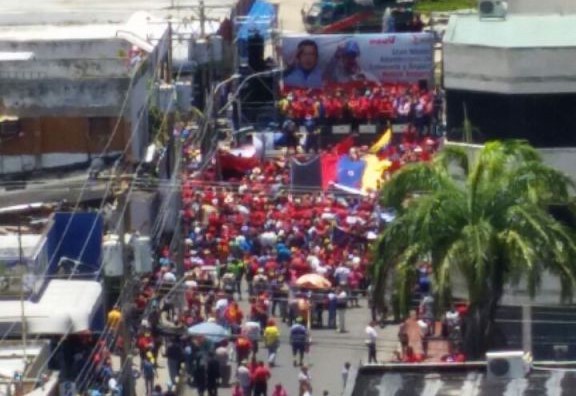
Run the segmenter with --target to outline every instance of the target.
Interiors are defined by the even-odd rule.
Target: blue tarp
[[[276,11],[274,5],[264,0],[255,0],[252,5],[249,12],[246,16],[245,20],[239,24],[237,31],[236,38],[242,40],[246,40],[249,38],[253,31],[258,31],[264,39],[268,39],[270,36],[270,31],[276,18]]]

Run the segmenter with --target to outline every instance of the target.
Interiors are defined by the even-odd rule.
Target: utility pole
[[[135,396],[135,392],[134,379],[132,371],[133,366],[132,347],[132,337],[130,327],[128,321],[131,314],[131,306],[133,299],[134,287],[132,279],[132,267],[129,258],[128,249],[125,242],[125,237],[128,221],[129,221],[128,200],[127,193],[128,189],[126,186],[120,193],[118,200],[118,208],[122,217],[120,229],[118,231],[119,240],[122,249],[123,273],[121,287],[126,289],[121,302],[120,300],[122,315],[121,326],[120,330],[122,335],[123,345],[121,360],[123,380],[123,394],[127,396]],[[120,292],[122,297],[122,289]]]
[[[204,0],[200,0],[199,5],[199,11],[201,34],[201,38],[205,38],[206,34],[205,27],[206,18],[205,13],[205,5]]]
[[[20,295],[21,317],[21,334],[23,350],[23,357],[25,364],[23,375],[25,375],[27,370],[27,329],[25,311],[25,302],[24,279],[24,274],[22,272],[20,282]],[[19,258],[19,264],[22,268],[23,264],[23,255],[22,240],[21,219],[22,218],[18,217],[18,236]]]

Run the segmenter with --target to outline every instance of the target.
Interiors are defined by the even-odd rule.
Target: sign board
[[[361,82],[384,83],[414,83],[424,80],[431,82],[433,78],[434,64],[434,36],[430,33],[380,33],[374,34],[299,35],[285,36],[282,40],[282,52],[283,62],[287,67],[283,79],[285,88],[317,88],[336,87]]]
[[[351,131],[351,126],[349,125],[336,125],[332,126],[332,133],[335,134],[349,134]]]
[[[370,124],[362,124],[364,125],[359,125],[359,133],[362,134],[375,134],[376,132],[376,125]]]
[[[60,383],[59,388],[59,396],[75,396],[77,395],[75,383],[70,381],[66,381],[68,382],[64,382]]]
[[[405,132],[408,127],[408,124],[392,124],[392,131],[394,134],[403,133]]]

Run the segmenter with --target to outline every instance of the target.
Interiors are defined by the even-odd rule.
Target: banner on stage
[[[381,83],[414,83],[424,81],[431,82],[433,78],[434,64],[434,39],[432,33],[407,33],[385,34],[372,34],[301,35],[284,36],[282,40],[282,56],[286,68],[283,78],[284,88],[305,88],[320,89],[328,87],[366,82]]]

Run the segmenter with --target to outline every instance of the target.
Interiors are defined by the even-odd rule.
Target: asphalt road
[[[365,301],[360,300],[361,307],[348,309],[346,316],[347,333],[339,333],[331,329],[313,329],[311,333],[312,343],[309,354],[305,357],[305,362],[308,366],[312,377],[313,395],[322,395],[324,391],[328,391],[330,396],[343,394],[341,372],[345,362],[351,362],[353,372],[362,361],[367,361],[367,349],[364,343],[365,337],[364,331],[370,317]],[[286,324],[280,323],[281,339],[281,345],[277,355],[276,366],[271,369],[272,377],[269,383],[269,395],[273,386],[278,383],[282,383],[290,396],[298,395],[298,379],[299,368],[293,366],[290,346],[288,340],[289,329]],[[378,360],[383,361],[390,360],[396,345],[397,326],[389,326],[383,329],[379,329]],[[267,361],[267,351],[261,346],[257,356],[258,360]],[[195,389],[186,386],[182,395],[187,396],[197,396]],[[232,395],[231,388],[220,388],[218,395],[227,396]],[[241,306],[245,313],[249,312],[247,304],[244,300]],[[232,363],[232,382],[237,365]],[[354,372],[350,373],[350,379],[354,378]]]

